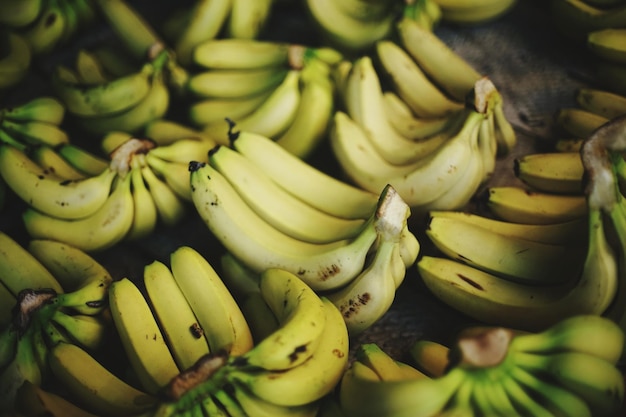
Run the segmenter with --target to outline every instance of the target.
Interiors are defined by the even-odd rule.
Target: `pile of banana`
[[[616,364],[621,355],[624,343],[624,332],[611,320],[593,315],[576,315],[540,332],[522,333],[506,327],[469,327],[460,332],[449,350],[444,346],[438,349],[436,342],[418,341],[414,350],[418,359],[416,367],[396,361],[374,346],[365,346],[360,348],[354,361],[341,380],[336,399],[340,413],[327,415],[360,416],[476,416],[560,415],[573,417],[588,416],[614,416],[620,409],[624,395],[624,380]],[[441,355],[427,356],[421,353],[433,343],[437,351],[447,353],[446,369],[441,369]],[[421,371],[420,363],[436,371],[432,376]]]
[[[480,76],[471,66],[431,32],[422,28],[412,19],[404,19],[396,26],[401,43],[384,40],[376,42],[376,59],[366,55],[357,58],[345,74],[340,89],[345,109],[335,112],[329,139],[334,154],[347,177],[358,186],[375,193],[386,184],[391,184],[414,211],[419,214],[435,209],[448,210],[464,207],[482,184],[489,179],[495,166],[497,156],[507,154],[516,143],[516,135],[504,114],[502,98],[489,78]]]
[[[193,49],[192,62],[198,69],[191,73],[187,85],[187,90],[192,99],[187,113],[191,124],[213,138],[218,143],[227,145],[229,126],[225,119],[229,119],[237,123],[239,129],[269,137],[298,157],[305,158],[314,151],[325,137],[335,108],[335,88],[331,75],[332,69],[344,58],[339,52],[331,48],[315,48],[275,41],[262,41],[251,39],[224,38],[206,40]]]
[[[0,242],[2,249],[0,253],[0,310],[0,409],[4,412],[13,410],[17,391],[25,381],[38,386],[51,378],[50,362],[55,345],[66,344],[90,351],[98,349],[109,335],[107,320],[103,312],[106,308],[108,287],[113,280],[108,271],[92,257],[77,248],[53,240],[32,240],[24,247],[6,233],[0,233]]]
[[[410,209],[392,186],[387,186],[376,194],[359,189],[328,175],[295,156],[267,137],[246,131],[237,131],[234,124],[230,131],[232,147],[219,145],[209,152],[208,163],[196,161],[190,163],[191,197],[196,210],[211,232],[222,244],[230,257],[230,278],[224,278],[245,295],[255,291],[255,276],[272,267],[292,272],[313,289],[324,294],[341,310],[351,332],[356,333],[368,328],[388,310],[408,268],[414,264],[420,249],[419,241],[407,226]],[[250,271],[241,275],[240,270]]]

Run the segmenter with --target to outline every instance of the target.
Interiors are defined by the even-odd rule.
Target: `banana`
[[[57,153],[65,159],[72,166],[87,176],[97,176],[107,169],[109,161],[108,161],[100,156],[74,144],[67,143],[56,148]]]
[[[545,355],[537,355],[529,353],[515,352],[514,356],[515,364],[530,372],[548,376],[559,385],[577,395],[587,403],[593,415],[611,415],[621,408],[624,395],[624,381],[620,370],[610,362],[592,355],[573,351],[564,352]]]
[[[528,285],[554,285],[569,282],[580,273],[583,263],[581,257],[585,252],[585,248],[541,243],[493,232],[469,223],[444,217],[429,217],[426,228],[426,234],[437,249],[448,257],[509,280]],[[561,264],[558,260],[565,258],[570,259],[579,259],[579,262],[569,262],[567,266]]]
[[[390,37],[393,33],[395,16],[393,4],[379,2],[375,3],[358,1],[344,5],[329,1],[321,1],[307,0],[303,6],[315,28],[325,42],[333,47],[350,55],[357,55],[374,45],[376,41]],[[357,12],[349,13],[346,9],[351,5]]]
[[[88,411],[107,416],[131,415],[143,413],[155,407],[157,403],[157,399],[143,391],[133,387],[127,382],[121,379],[105,367],[87,352],[77,345],[66,343],[60,343],[51,349],[49,360],[50,366],[54,375],[67,389],[73,399]]]
[[[61,6],[59,0],[49,0],[42,2],[41,9],[35,21],[25,27],[21,28],[18,32],[26,41],[33,56],[40,56],[50,54],[63,44],[63,39],[67,24],[68,23]]]
[[[511,369],[511,375],[522,388],[543,403],[547,409],[554,414],[569,416],[589,416],[593,415],[587,403],[579,396],[570,391],[555,384],[546,382],[542,380],[536,375],[523,369],[517,365]]]
[[[202,128],[205,126],[215,126],[216,129],[221,126],[226,126],[225,119],[239,120],[249,115],[267,100],[269,96],[273,93],[272,89],[254,95],[234,98],[217,98],[213,97],[204,99],[200,99],[195,101],[189,105],[188,114],[188,118],[192,124],[198,128]],[[219,144],[227,144],[227,140],[220,140]],[[222,139],[221,134],[212,140]],[[204,136],[208,134],[203,132]]]
[[[26,149],[29,157],[46,171],[57,177],[58,179],[67,180],[78,180],[85,179],[86,175],[76,169],[54,149],[45,145],[41,145]]]
[[[498,141],[496,136],[495,117],[493,113],[489,113],[485,119],[481,123],[478,134],[478,142],[477,144],[481,157],[483,172],[481,180],[481,185],[487,182],[492,178],[496,168],[496,162],[498,155]]]
[[[373,342],[369,342],[358,346],[355,353],[355,360],[365,365],[374,371],[377,375],[380,381],[385,381],[400,380],[404,379],[400,366],[397,361],[386,352],[377,344]]]
[[[144,180],[142,173],[142,169],[136,157],[132,157],[131,162],[132,169],[128,175],[131,177],[131,183],[134,211],[132,224],[126,236],[127,240],[135,240],[144,238],[149,235],[154,231],[159,219],[159,213],[154,199]]]
[[[309,75],[305,67],[300,77],[302,82],[300,102],[295,116],[290,126],[281,134],[274,139],[280,146],[301,159],[307,159],[317,148],[326,136],[335,107],[335,88],[329,78],[315,75]]]
[[[165,181],[168,187],[181,199],[185,201],[191,202],[191,192],[189,182],[189,175],[188,164],[186,164],[171,162],[156,157],[150,153],[147,153],[145,160],[149,167],[153,170],[155,175]]]
[[[344,219],[329,215],[311,206],[287,192],[263,173],[252,161],[228,147],[218,146],[209,153],[209,163],[226,178],[241,197],[257,214],[277,229],[294,238],[313,243],[327,243],[339,240],[352,238],[358,234],[366,220],[362,219]]]
[[[504,111],[504,103],[500,94],[496,90],[493,94],[494,105],[493,110],[495,131],[497,147],[497,156],[503,156],[511,154],[517,143],[517,135],[512,125],[509,121]]]
[[[432,82],[417,63],[402,46],[389,40],[383,40],[376,43],[376,55],[380,62],[384,72],[391,82],[393,91],[400,96],[418,117],[441,117],[462,109],[463,102],[450,99],[443,93],[441,89]],[[472,91],[473,85],[466,93]]]
[[[112,319],[132,368],[136,374],[144,390],[151,394],[156,394],[160,389],[168,384],[171,379],[179,373],[178,368],[166,343],[161,330],[145,298],[137,286],[127,278],[123,278],[112,283],[109,288],[109,301]]]
[[[474,213],[461,211],[439,210],[435,210],[428,213],[431,218],[440,217],[451,217],[459,220],[468,222],[491,231],[505,235],[527,240],[554,245],[562,245],[581,246],[587,243],[587,220],[583,218],[560,223],[540,224],[530,224],[514,223],[495,219]]]
[[[2,48],[4,53],[0,59],[0,88],[5,89],[16,85],[22,81],[28,73],[32,60],[32,54],[30,46],[24,38],[19,34],[13,31],[6,29],[2,29],[0,37],[5,38],[5,47]]]
[[[22,215],[22,219],[29,235],[34,239],[39,239],[43,238],[62,241],[85,251],[99,251],[110,247],[121,241],[126,236],[132,225],[134,212],[133,199],[130,184],[130,175],[123,178],[119,178],[107,200],[91,215],[77,219],[65,219],[55,218],[31,208],[27,209]]]
[[[288,370],[301,365],[312,357],[320,344],[327,324],[327,314],[323,302],[316,293],[293,273],[281,269],[269,268],[260,275],[259,286],[261,295],[275,316],[279,326],[269,337],[258,342],[253,348],[236,360],[244,366],[260,367],[265,370],[274,371]]]
[[[302,406],[319,400],[332,391],[339,381],[348,363],[348,346],[349,338],[347,329],[340,313],[334,305],[326,299],[322,298],[326,317],[324,329],[318,345],[310,358],[301,364],[286,370],[277,371],[246,369],[245,366],[239,370],[235,369],[227,374],[227,379],[233,383],[244,385],[252,393],[268,402],[281,406],[292,407]]]
[[[233,0],[197,0],[190,9],[184,25],[176,36],[173,45],[178,60],[183,66],[188,67],[195,62],[196,48],[201,49],[202,44],[217,37],[220,32],[225,26],[232,9]]]
[[[87,85],[81,82],[71,83],[61,77],[58,69],[53,73],[51,81],[53,89],[70,113],[79,117],[88,117],[123,112],[139,104],[149,93],[151,89],[151,78],[156,71],[153,63],[146,63],[139,69],[127,75]]]
[[[592,54],[602,59],[608,60],[608,61],[622,64],[626,63],[626,49],[624,49],[624,39],[626,39],[626,29],[622,28],[607,28],[590,32],[587,37],[587,45]]]
[[[1,23],[13,28],[26,26],[34,22],[43,8],[44,0],[29,0],[25,1],[13,0],[2,1],[0,7]]]
[[[68,143],[69,139],[68,133],[62,128],[59,125],[35,120],[21,121],[14,121],[5,119],[0,124],[0,128],[20,142],[24,142],[30,144],[45,144],[53,147]]]
[[[584,170],[579,152],[555,152],[553,153],[534,153],[521,156],[514,160],[514,172],[516,176],[527,185],[538,191],[550,193],[563,194],[582,194],[583,190],[583,176]]]
[[[410,346],[409,354],[418,369],[425,373],[428,376],[432,378],[438,378],[444,375],[449,366],[449,356],[450,348],[443,344],[432,340],[424,339],[420,339]]]
[[[585,139],[591,135],[591,133],[609,120],[605,117],[589,111],[578,108],[565,107],[558,110],[555,116],[555,124],[565,133],[573,137]]]
[[[433,32],[422,27],[413,20],[405,18],[397,22],[397,30],[402,47],[414,60],[428,77],[432,78],[438,87],[456,101],[463,102],[474,87],[475,83],[483,76],[466,60],[462,57]],[[434,1],[441,7],[439,1]]]
[[[235,386],[233,391],[232,396],[239,404],[246,416],[271,417],[315,417],[319,408],[319,403],[313,402],[297,406],[292,406],[288,407],[282,406],[278,406],[263,399],[253,394],[245,387],[239,387]]]
[[[259,282],[259,274],[255,273],[243,264],[229,252],[226,252],[220,256],[220,267],[221,277],[235,298],[239,303],[251,294],[256,293],[260,293]]]
[[[108,270],[91,256],[80,249],[62,242],[52,240],[32,239],[29,243],[27,249],[45,268],[51,272],[61,285],[64,291],[56,296],[59,305],[72,310],[79,314],[88,315],[97,315],[105,310],[108,288],[113,279]]]
[[[499,18],[503,15],[508,12],[517,4],[517,0],[485,0],[469,2],[454,0],[435,0],[441,9],[442,16],[441,20],[458,25],[479,25],[484,24]]]
[[[186,201],[181,198],[166,182],[156,176],[149,165],[146,165],[141,168],[141,173],[147,187],[157,210],[159,219],[165,226],[172,226],[180,222],[187,211]]]
[[[202,71],[192,74],[189,79],[187,86],[187,90],[196,98],[242,98],[248,96],[254,96],[274,89],[283,81],[290,69],[282,67],[261,67],[263,68],[237,70],[225,69],[219,69]]]
[[[563,195],[529,190],[516,186],[494,186],[488,188],[485,200],[487,206],[492,213],[500,219],[516,223],[539,224],[546,224],[563,222],[577,219],[586,216],[588,211],[584,195]]]
[[[232,38],[247,39],[255,39],[262,35],[269,19],[273,6],[274,0],[263,0],[259,1],[243,0],[232,0],[232,6],[226,27],[227,36]]]
[[[624,27],[626,24],[626,5],[617,5],[607,8],[601,8],[581,0],[553,0],[549,3],[551,16],[559,16],[554,21],[556,28],[565,35],[577,41],[584,42],[590,32],[606,28],[617,27]]]
[[[293,122],[296,116],[301,99],[300,82],[301,70],[289,70],[279,85],[274,88],[272,93],[251,113],[243,117],[234,120],[239,130],[250,131],[273,139],[283,134]],[[209,125],[204,127],[203,130],[212,136],[219,137],[221,133],[228,134],[228,124],[222,121],[217,126]],[[215,131],[214,134],[209,133]]]
[[[569,351],[575,351],[603,359],[613,364],[617,364],[622,354],[622,348],[624,344],[624,333],[617,323],[605,317],[594,315],[580,314],[563,319],[545,330],[537,333],[524,333],[515,336],[508,347],[516,351],[543,355]]]
[[[339,402],[347,417],[356,416],[396,416],[400,417],[409,416],[425,416],[436,415],[444,410],[448,402],[467,377],[465,371],[460,368],[454,369],[441,378],[388,381],[377,381],[369,380],[356,373],[352,366],[344,374],[340,383],[339,394]]]
[[[176,121],[162,118],[158,118],[147,123],[144,130],[144,135],[154,141],[160,146],[164,146],[169,145],[178,140],[184,138],[196,138],[211,144],[212,139],[203,134],[202,132],[184,124]]]
[[[592,112],[608,119],[611,119],[626,114],[626,96],[605,90],[601,89],[580,87],[576,92],[575,99],[577,104],[584,110]]]
[[[252,337],[244,316],[232,295],[210,263],[197,251],[187,246],[182,246],[170,254],[171,268],[174,277],[204,332],[211,351],[215,352],[223,350],[232,355],[240,355],[250,350],[253,344]]]
[[[351,219],[368,218],[375,209],[380,194],[369,192],[353,186],[325,173],[292,154],[270,139],[266,137],[248,132],[239,132],[231,137],[232,147],[252,161],[271,177],[278,184],[289,192],[312,206],[335,216]]]
[[[2,283],[13,296],[17,297],[22,290],[29,289],[35,290],[48,288],[53,290],[57,293],[63,292],[63,288],[52,273],[30,253],[27,249],[23,247],[13,238],[4,232],[0,232],[0,273]]]
[[[76,405],[65,398],[57,394],[25,380],[16,393],[16,407],[17,411],[26,415],[48,415],[52,417],[97,417],[97,416]]]
[[[64,332],[68,334],[71,340],[88,349],[94,351],[102,345],[104,337],[107,333],[107,326],[101,317],[78,314],[68,314],[60,310],[56,310],[52,315],[51,320],[63,328]]]
[[[200,43],[193,50],[194,63],[204,68],[211,69],[246,69],[287,66],[294,54],[302,53],[302,46],[285,42],[259,40],[236,37],[227,37],[229,38],[209,39]]]
[[[225,178],[209,165],[203,164],[191,165],[191,184],[193,201],[197,211],[214,236],[218,237],[227,250],[254,272],[259,273],[269,266],[279,267],[294,273],[316,290],[331,289],[344,285],[361,271],[368,251],[376,239],[374,214],[358,235],[351,239],[322,244],[315,244],[295,239],[279,231],[265,221],[251,209],[229,184]],[[222,202],[218,205],[212,204],[217,200]],[[387,210],[383,208],[379,211],[384,214]]]
[[[193,366],[200,357],[209,353],[209,347],[206,336],[194,313],[168,267],[159,261],[154,261],[144,267],[144,283],[150,304],[155,312],[159,324],[163,331],[165,339],[180,370],[185,370]]]
[[[65,108],[61,101],[51,96],[39,96],[18,105],[0,110],[3,119],[8,119],[15,122],[37,121],[56,125],[60,125],[63,121],[65,116]]]
[[[87,50],[80,48],[76,55],[75,62],[75,67],[77,75],[81,83],[85,85],[100,84],[106,83],[109,79],[109,77],[101,63],[96,56]]]
[[[265,339],[279,327],[278,321],[258,290],[242,297],[238,298],[238,302],[250,328],[255,344]]]

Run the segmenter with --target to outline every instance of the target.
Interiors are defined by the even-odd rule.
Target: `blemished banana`
[[[64,219],[53,217],[29,207],[23,214],[22,219],[29,235],[34,239],[50,239],[62,241],[85,251],[100,251],[110,247],[124,239],[132,225],[134,213],[134,206],[130,178],[128,174],[125,178],[118,178],[111,193],[106,200],[95,212],[88,216],[75,219]]]
[[[446,256],[503,278],[529,285],[551,285],[567,283],[580,274],[583,262],[581,257],[585,252],[585,248],[572,246],[547,244],[514,237],[485,229],[479,226],[462,221],[444,217],[429,217],[426,229],[426,234],[437,249]],[[565,265],[561,264],[560,259],[578,259]]]
[[[25,248],[20,245],[14,238],[6,233],[0,232],[0,243],[3,249],[0,252],[0,275],[2,283],[13,296],[17,297],[20,292],[25,289],[42,289],[49,288],[58,293],[63,292],[63,288],[54,275]]]
[[[311,358],[319,345],[324,334],[327,323],[327,314],[324,304],[318,295],[295,274],[281,269],[269,268],[260,275],[259,286],[261,295],[275,316],[280,326],[266,338],[258,342],[252,349],[240,356],[236,361],[243,366],[259,367],[265,370],[273,371],[288,370],[301,365]]]
[[[138,389],[121,379],[99,362],[86,351],[77,345],[66,343],[61,343],[51,349],[49,360],[50,367],[54,376],[63,383],[72,399],[87,410],[102,415],[130,415],[143,413],[155,407],[158,399],[143,391]]]
[[[30,70],[32,55],[30,47],[26,40],[19,34],[5,28],[0,36],[4,38],[7,45],[8,53],[0,59],[0,88],[4,89],[9,88],[18,84],[24,79]]]
[[[583,176],[584,170],[579,152],[551,152],[549,153],[534,153],[521,156],[514,160],[514,174],[527,185],[538,191],[550,193],[563,194],[583,194]]]
[[[327,213],[340,217],[351,219],[368,218],[376,208],[380,192],[375,193],[363,190],[340,180],[320,170],[292,154],[270,139],[266,137],[248,132],[240,132],[231,137],[232,147],[238,152],[244,155],[258,166],[278,184],[292,194],[316,208]]]
[[[64,33],[67,25],[67,20],[65,16],[58,0],[43,2],[40,12],[34,22],[18,31],[27,42],[33,56],[50,54],[62,45]]]
[[[191,75],[187,87],[190,94],[197,98],[242,98],[248,96],[254,96],[273,89],[281,83],[289,71],[289,69],[284,67],[260,67],[262,68],[245,69],[241,70],[223,69],[208,70],[195,73]]]
[[[232,0],[232,8],[225,29],[229,37],[243,39],[255,39],[262,35],[269,19],[274,2],[274,0]]]
[[[273,139],[284,133],[289,127],[295,119],[301,99],[300,82],[300,70],[289,70],[281,82],[274,88],[272,92],[257,108],[247,115],[233,120],[237,124],[237,128],[241,130],[254,132]],[[203,131],[214,137],[227,136],[229,128],[228,124],[221,120],[214,125],[204,126]]]
[[[545,224],[556,223],[573,220],[586,216],[588,212],[587,203],[583,195],[566,195],[527,190],[522,187],[514,186],[496,186],[488,188],[485,199],[486,205],[493,214],[500,219],[517,223],[538,224]]]
[[[517,4],[517,0],[485,0],[469,2],[454,0],[435,0],[441,9],[441,20],[458,25],[481,25],[499,18],[510,10]]]
[[[243,367],[239,370],[235,369],[227,375],[228,379],[245,386],[255,395],[271,403],[282,406],[300,406],[314,402],[318,400],[331,392],[340,380],[348,362],[349,338],[347,328],[337,308],[328,299],[322,298],[326,317],[324,329],[318,345],[310,358],[301,364],[285,371],[247,370]]]
[[[592,53],[598,57],[615,63],[626,64],[626,50],[624,47],[624,41],[626,38],[626,28],[607,28],[590,32],[587,37],[587,46]]]
[[[144,267],[144,283],[149,302],[154,311],[167,343],[180,370],[189,369],[202,356],[209,353],[209,346],[204,331],[168,266],[158,261],[154,261]]]
[[[150,394],[155,394],[161,389],[168,384],[171,379],[178,374],[179,370],[166,343],[161,329],[140,289],[129,278],[123,278],[112,283],[109,288],[109,302],[112,318],[129,361],[143,389]]]
[[[192,198],[197,211],[214,236],[219,237],[225,248],[252,270],[259,274],[270,265],[297,273],[303,280],[316,289],[335,288],[346,283],[360,272],[365,261],[365,256],[376,239],[376,233],[372,220],[365,225],[359,235],[352,239],[322,244],[315,244],[298,240],[277,230],[252,210],[219,172],[207,164],[191,165],[191,176]],[[210,203],[217,198],[222,202],[219,206]]]
[[[417,63],[402,46],[389,40],[384,40],[376,43],[376,54],[382,66],[384,73],[391,81],[393,91],[402,98],[417,116],[424,117],[441,117],[462,109],[464,102],[451,99],[443,93],[441,89],[432,82]],[[466,93],[470,92],[473,86]]]
[[[67,180],[78,180],[83,179],[87,176],[75,168],[54,149],[46,145],[41,145],[26,149],[29,158],[39,165],[44,171],[49,172],[60,179]]]
[[[590,88],[581,88],[576,91],[575,99],[577,104],[583,109],[592,112],[608,119],[611,119],[626,114],[626,96],[602,89]]]
[[[327,243],[356,236],[365,222],[365,219],[345,219],[332,216],[313,207],[289,193],[278,185],[253,163],[244,156],[230,148],[222,146],[218,146],[209,153],[209,163],[223,175],[252,209],[269,223],[282,232],[295,238],[313,243]]]
[[[446,210],[435,210],[428,213],[430,217],[450,217],[471,223],[491,231],[505,235],[532,241],[556,245],[563,245],[582,246],[586,245],[588,236],[587,233],[586,219],[582,218],[560,223],[540,224],[530,224],[514,223],[496,219],[470,212]]]
[[[219,33],[225,26],[231,11],[233,0],[198,0],[194,4],[184,16],[183,20],[184,24],[178,33],[174,34],[172,42],[177,58],[181,65],[188,67],[194,62],[195,49],[200,47],[203,43],[216,38]]]
[[[565,133],[572,137],[584,139],[590,136],[591,133],[602,125],[606,123],[609,119],[593,112],[581,108],[565,107],[558,110],[555,116],[555,124]]]
[[[222,350],[227,352],[231,355],[240,355],[250,350],[253,344],[251,333],[244,316],[231,293],[212,266],[200,253],[188,246],[183,246],[171,253],[170,258],[171,268],[174,278],[195,315],[204,333],[211,351],[216,352]]]
[[[448,95],[459,102],[463,102],[469,92],[473,89],[475,84],[482,76],[469,62],[462,57],[433,32],[420,27],[414,20],[404,18],[397,25],[397,31],[400,37],[401,45],[427,75]]]
[[[58,293],[56,297],[60,306],[84,315],[98,315],[105,309],[108,288],[113,279],[109,271],[93,257],[78,248],[56,240],[38,239],[32,239],[28,244],[27,250],[56,278],[63,288],[63,293]]]

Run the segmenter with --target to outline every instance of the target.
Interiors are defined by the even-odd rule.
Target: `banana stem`
[[[487,368],[494,367],[504,362],[508,355],[510,343],[514,336],[514,332],[509,329],[501,327],[471,327],[462,332],[457,339],[457,343],[450,351],[450,356],[449,368],[459,366],[466,368]]]
[[[194,404],[200,399],[204,398],[212,393],[215,387],[221,387],[224,380],[224,366],[228,361],[228,356],[226,352],[217,352],[207,354],[199,359],[194,366],[182,372],[171,380],[164,390],[165,397],[177,402],[177,407],[185,408]]]
[[[57,295],[56,291],[49,289],[41,289],[37,290],[29,289],[25,289],[18,293],[15,306],[13,312],[13,325],[20,335],[23,335],[28,329],[34,314],[50,303]]]

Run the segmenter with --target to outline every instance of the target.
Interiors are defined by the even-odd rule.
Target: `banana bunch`
[[[338,51],[326,47],[316,48],[276,41],[263,41],[252,39],[227,38],[206,40],[197,45],[191,58],[199,70],[191,74],[187,88],[193,98],[188,110],[188,116],[191,123],[222,144],[228,144],[228,124],[226,118],[236,122],[240,129],[270,137],[292,153],[302,158],[307,157],[325,137],[335,106],[335,89],[331,74],[333,67],[344,58]]]
[[[19,35],[26,43],[27,49],[21,52],[23,57],[29,52],[33,55],[42,55],[49,54],[70,41],[78,33],[86,28],[96,20],[96,12],[94,3],[90,0],[27,0],[23,1],[9,0],[3,0],[0,4],[0,24]]]
[[[21,35],[5,26],[0,26],[0,90],[5,90],[21,82],[29,72],[32,58],[32,53],[28,44],[25,39]]]
[[[52,352],[58,344],[65,344],[96,352],[108,334],[109,324],[103,314],[106,306],[107,291],[112,279],[107,270],[93,258],[78,248],[52,240],[31,240],[27,246],[22,246],[6,233],[0,233],[1,252],[0,257],[0,297],[2,304],[0,311],[0,409],[4,411],[14,410],[17,389],[26,381],[38,386],[51,377],[50,368]]]
[[[164,116],[169,108],[170,94],[167,68],[170,56],[168,51],[161,51],[154,59],[132,66],[132,71],[120,73],[110,56],[105,56],[89,50],[82,49],[77,52],[73,69],[60,63],[51,76],[51,85],[57,97],[61,100],[70,116],[82,129],[96,136],[101,136],[112,130],[117,130],[138,133],[151,121]],[[117,59],[123,59],[118,52]]]
[[[441,21],[455,25],[474,26],[484,24],[495,20],[501,17],[512,9],[516,4],[518,0],[474,0],[470,1],[456,0],[433,0],[439,7],[441,11]]]
[[[613,416],[620,409],[624,396],[624,380],[616,364],[620,356],[624,342],[624,332],[609,319],[591,315],[576,315],[535,333],[522,333],[507,327],[468,327],[459,334],[449,351],[449,361],[446,371],[441,375],[403,379],[383,379],[370,367],[358,360],[345,372],[339,387],[339,405],[346,416],[461,416],[522,416],[526,415]],[[393,361],[386,369],[393,368]]]
[[[335,388],[347,366],[349,349],[349,338],[347,329],[339,311],[331,302],[317,294],[294,274],[281,269],[270,268],[262,273],[259,282],[260,294],[277,321],[275,330],[246,352],[234,355],[214,351],[204,356],[192,367],[172,379],[163,390],[167,398],[153,414],[160,416],[175,416],[192,413],[215,416],[315,416],[322,400]]]
[[[191,67],[193,63],[194,48],[207,41],[220,38],[231,39],[258,39],[265,29],[275,2],[274,0],[195,0],[192,5],[181,9],[166,20],[162,27],[165,38],[171,43],[179,61],[185,67]]]
[[[440,21],[442,14],[436,0],[420,0],[403,2],[399,1],[378,1],[356,0],[324,1],[306,0],[303,6],[319,35],[326,43],[349,55],[356,56],[371,49],[377,41],[393,37],[396,20],[400,17],[410,19],[425,29],[431,31]]]
[[[198,214],[232,257],[228,282],[237,281],[231,285],[237,293],[247,294],[255,291],[259,279],[253,278],[269,267],[282,268],[295,274],[316,291],[323,292],[341,311],[351,332],[357,333],[368,327],[386,312],[394,299],[396,289],[403,281],[407,268],[415,262],[421,245],[407,226],[410,209],[392,187],[386,187],[377,195],[351,186],[323,173],[292,154],[267,137],[244,131],[232,133],[232,147],[218,146],[210,151],[208,163],[190,162],[192,199]],[[251,278],[247,282],[237,270],[250,271]]]
[[[0,109],[0,142],[23,149],[28,145],[36,145],[43,144],[54,148],[69,143],[68,134],[62,126],[66,112],[63,103],[54,97],[48,96],[39,96],[14,106]]]

